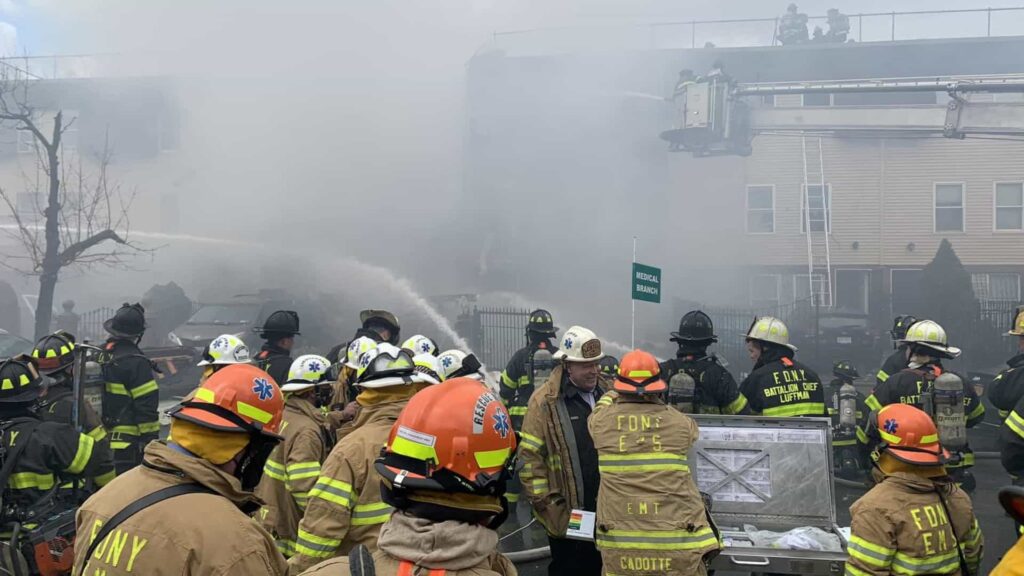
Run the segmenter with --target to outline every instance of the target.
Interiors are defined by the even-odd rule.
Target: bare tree
[[[0,255],[0,265],[24,274],[39,277],[39,289],[34,331],[37,339],[50,331],[54,292],[60,273],[64,268],[101,266],[125,267],[129,254],[145,250],[129,240],[130,221],[128,213],[135,196],[134,192],[125,193],[119,184],[110,182],[107,172],[113,158],[108,140],[97,154],[94,173],[84,167],[79,153],[65,153],[63,137],[76,119],[65,120],[62,110],[52,114],[52,129],[47,125],[51,118],[37,113],[28,96],[32,81],[24,71],[6,65],[0,73],[0,124],[31,135],[31,144],[36,157],[36,170],[43,178],[26,177],[26,189],[35,199],[32,213],[22,210],[9,190],[0,188],[0,200],[10,209],[15,224],[1,229],[15,241],[17,253]],[[45,190],[45,203],[39,200]]]

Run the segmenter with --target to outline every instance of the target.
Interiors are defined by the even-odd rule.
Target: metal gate
[[[463,315],[459,320],[460,329],[464,328],[469,337],[470,343],[478,358],[492,371],[502,371],[515,352],[526,345],[525,330],[529,319],[530,309],[500,307],[492,308],[474,307],[472,311]]]

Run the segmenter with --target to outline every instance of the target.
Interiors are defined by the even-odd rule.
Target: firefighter
[[[797,5],[791,3],[787,8],[787,12],[781,17],[778,29],[778,38],[780,43],[784,45],[797,44],[808,42],[808,35],[807,26],[808,18],[806,14],[798,12]]]
[[[317,576],[330,576],[357,573],[387,576],[422,574],[446,574],[452,576],[515,576],[515,566],[498,551],[498,528],[508,515],[508,506],[503,497],[505,485],[513,470],[516,441],[508,413],[498,398],[473,379],[455,378],[414,395],[390,431],[385,449],[374,465],[377,472],[384,501],[397,510],[381,527],[378,549],[372,556],[372,573],[365,565],[358,572],[349,565],[349,558],[343,557],[328,560],[301,574]]]
[[[1005,419],[1000,430],[1001,461],[1004,468],[1011,476],[1014,485],[1024,486],[1024,397],[1021,397]]]
[[[343,350],[350,346],[352,341],[361,338],[369,338],[375,343],[387,342],[394,345],[399,344],[400,323],[394,314],[386,310],[369,309],[360,312],[360,326],[351,341],[334,346],[325,356],[333,362],[339,362],[344,360]]]
[[[909,366],[880,384],[865,401],[869,410],[878,410],[884,406],[897,403],[912,405],[936,417],[937,403],[942,397],[937,397],[935,382],[945,371],[941,363],[941,359],[956,359],[961,353],[959,348],[949,346],[946,333],[942,326],[932,320],[921,320],[912,325],[901,342],[909,347]],[[976,482],[968,469],[974,465],[974,455],[966,441],[966,428],[974,427],[983,420],[985,408],[973,388],[963,376],[955,375],[960,381],[957,387],[963,404],[963,424],[955,434],[964,439],[956,448],[957,458],[945,463],[945,467],[970,493]],[[952,438],[943,438],[949,448],[952,444]]]
[[[299,317],[296,312],[288,310],[279,310],[270,314],[264,322],[263,326],[253,330],[265,341],[260,351],[255,357],[256,366],[269,373],[276,383],[283,382],[287,380],[289,370],[292,364],[291,351],[294,346],[295,336],[301,335]]]
[[[327,418],[328,428],[337,440],[346,434],[342,430],[347,424],[349,429],[359,413],[359,404],[354,400],[358,392],[355,386],[355,377],[357,372],[359,359],[362,355],[376,347],[378,342],[368,337],[358,337],[350,342],[346,350],[336,381],[332,384],[333,392],[328,411]]]
[[[605,355],[599,362],[599,369],[602,377],[609,381],[613,380],[617,375],[619,367],[619,363],[618,359],[610,355]]]
[[[326,358],[316,355],[304,355],[295,360],[290,369],[288,380],[280,389],[285,395],[285,406],[281,433],[283,440],[274,450],[266,461],[263,477],[255,494],[266,503],[260,511],[259,518],[264,528],[274,536],[279,551],[287,558],[294,554],[298,525],[306,506],[310,492],[320,474],[322,462],[333,445],[326,429],[324,416],[320,408],[330,400],[331,386],[326,374],[330,364]]]
[[[873,453],[874,467],[872,473],[878,483],[851,506],[851,530],[845,574],[851,576],[902,574],[944,574],[970,576],[978,573],[982,556],[983,538],[968,495],[947,475],[944,464],[951,455],[940,444],[937,430],[929,415],[909,405],[893,404],[871,414],[867,435],[877,444]]]
[[[999,373],[987,389],[986,393],[993,406],[997,408],[1001,420],[1005,420],[1018,402],[1024,395],[1024,370],[1020,370],[1024,365],[1024,306],[1018,306],[1015,312],[1012,326],[1005,335],[1018,338],[1018,353],[1007,361],[1008,368]]]
[[[197,389],[193,398],[170,410],[172,440],[152,442],[146,447],[144,464],[115,479],[108,487],[92,497],[78,510],[75,549],[76,574],[105,576],[207,574],[247,576],[253,574],[277,576],[287,574],[287,567],[270,534],[249,518],[262,504],[253,492],[261,478],[267,457],[278,443],[284,405],[281,390],[266,372],[252,365],[233,365],[216,372]]]
[[[660,368],[668,383],[666,394],[667,402],[686,414],[750,414],[747,398],[741,393],[733,377],[714,354],[707,354],[707,347],[718,341],[711,318],[701,310],[687,312],[681,319],[678,332],[672,332],[670,341],[677,343],[678,347],[675,359],[664,362]]]
[[[361,356],[356,382],[361,391],[355,400],[362,406],[351,432],[335,445],[322,466],[321,473],[309,494],[307,508],[299,526],[294,555],[288,560],[291,571],[297,573],[325,559],[346,554],[357,544],[363,544],[372,551],[376,549],[377,536],[381,526],[390,516],[392,508],[381,500],[381,493],[373,469],[374,461],[387,441],[388,435],[400,412],[416,392],[437,381],[415,370],[414,362],[407,352],[387,343],[383,343]]]
[[[203,352],[201,359],[196,365],[203,369],[200,384],[214,373],[227,366],[238,364],[249,364],[251,360],[249,349],[242,340],[232,334],[222,334],[208,343]]]
[[[440,354],[438,358],[442,372],[442,379],[446,379],[460,377],[468,377],[482,382],[486,380],[483,367],[474,354],[455,349],[451,349]]]
[[[719,541],[688,465],[687,454],[698,438],[698,427],[692,418],[666,405],[662,399],[669,386],[663,379],[657,359],[646,351],[634,350],[624,356],[610,392],[599,400],[587,424],[598,454],[600,477],[595,537],[607,573],[644,575],[653,573],[686,576],[707,574],[705,560],[719,550]]]
[[[435,356],[439,355],[440,351],[435,341],[427,336],[417,334],[404,341],[401,348],[409,351],[410,355],[415,356],[422,354],[427,354]]]
[[[73,389],[73,382],[76,356],[74,335],[60,331],[42,338],[35,344],[32,354],[40,373],[48,377],[48,381],[44,386],[37,412],[44,421],[52,421],[74,426],[73,415],[76,400]],[[80,406],[80,429],[97,442],[106,440],[107,434],[100,417],[89,402],[83,402]]]
[[[859,373],[850,361],[841,360],[834,363],[832,371],[834,377],[830,382],[826,390],[827,409],[832,421],[832,443],[836,473],[841,477],[856,477],[865,466],[868,447],[868,440],[861,425],[870,413],[865,402],[865,396],[854,388],[854,380],[860,377]]]
[[[747,399],[752,413],[772,417],[827,416],[823,387],[817,374],[807,366],[792,359],[798,348],[789,343],[788,329],[781,320],[767,316],[754,319],[745,337],[748,352],[754,363],[753,370],[741,384],[740,391]]]
[[[527,345],[514,353],[501,375],[500,386],[500,396],[511,414],[514,430],[521,431],[530,398],[536,387],[540,386],[546,380],[555,365],[551,357],[557,350],[552,341],[558,330],[554,325],[552,315],[547,311],[540,308],[530,313],[526,329]]]
[[[519,478],[536,516],[547,531],[551,556],[548,573],[552,575],[570,574],[597,575],[601,573],[601,557],[593,542],[567,539],[566,533],[572,509],[595,512],[600,479],[597,453],[586,423],[595,405],[607,389],[599,376],[598,362],[604,356],[601,342],[591,330],[574,325],[562,335],[560,350],[553,355],[559,362],[547,380],[531,397],[521,433],[520,459],[523,465]]]
[[[830,42],[845,43],[850,30],[849,17],[835,8],[830,8],[827,12],[827,21],[829,28],[828,32],[825,36],[826,40]]]
[[[909,328],[918,321],[915,317],[908,315],[895,316],[893,327],[890,332],[895,350],[891,355],[886,358],[876,375],[876,385],[881,385],[888,380],[890,376],[896,374],[906,368],[909,363],[909,345],[903,342]]]
[[[121,474],[141,463],[144,449],[149,442],[158,438],[160,427],[158,411],[159,391],[154,375],[153,365],[137,346],[146,329],[144,309],[141,304],[125,304],[111,318],[104,322],[104,329],[111,335],[104,346],[99,359],[105,384],[102,399],[102,418],[110,436],[110,444],[117,473]]]

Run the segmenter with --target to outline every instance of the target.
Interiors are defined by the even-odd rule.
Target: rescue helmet
[[[238,432],[257,433],[280,441],[279,432],[283,418],[284,402],[281,390],[270,375],[256,366],[247,363],[227,366],[211,375],[194,392],[190,398],[168,412],[171,417],[185,420],[210,429],[226,432]]]
[[[832,371],[835,376],[839,378],[855,379],[860,377],[859,373],[856,368],[850,361],[845,360],[841,360],[834,363]]]
[[[41,392],[42,378],[33,359],[23,354],[12,358],[4,359],[0,363],[0,404],[29,403],[35,401]]]
[[[796,352],[797,348],[790,344],[788,328],[782,321],[776,318],[768,316],[755,317],[745,336],[745,340],[751,340],[781,346]]]
[[[435,341],[428,337],[423,335],[417,334],[404,341],[401,348],[409,351],[414,356],[421,354],[428,354],[436,356],[440,353],[439,349]]]
[[[457,349],[452,349],[446,351],[439,355],[438,359],[441,367],[441,375],[443,380],[461,377],[466,377],[480,381],[484,381],[484,375],[482,371],[482,365],[474,354],[465,352]]]
[[[1010,330],[1005,335],[1012,336],[1024,337],[1024,306],[1017,306],[1014,313]]]
[[[561,339],[561,348],[551,356],[555,359],[568,362],[586,363],[599,361],[604,356],[601,342],[593,331],[580,326],[573,326],[566,330]]]
[[[950,453],[941,446],[935,424],[927,413],[909,404],[890,404],[872,413],[869,418],[867,434],[870,439],[878,442],[877,452],[886,452],[902,462],[922,466],[940,466],[946,463],[950,457]]]
[[[670,341],[675,342],[717,342],[718,338],[714,333],[713,323],[710,317],[702,311],[698,310],[694,310],[687,313],[681,318],[678,332],[672,332]]]
[[[270,314],[265,320],[262,326],[253,330],[259,334],[261,338],[268,339],[301,335],[299,317],[296,311],[288,310],[277,310]]]
[[[41,338],[36,344],[31,354],[37,365],[39,372],[46,375],[58,372],[73,365],[75,358],[75,339],[70,333],[59,331]]]
[[[397,503],[397,507],[414,507],[417,503],[484,512],[492,515],[501,513],[503,509],[500,499],[514,471],[517,442],[509,414],[499,397],[476,380],[458,377],[418,393],[410,399],[391,429],[387,442],[375,464],[376,469],[383,479],[386,499]]]
[[[610,355],[605,355],[599,362],[599,368],[601,373],[606,377],[613,378],[617,375],[619,367],[619,363],[618,359]]]
[[[623,394],[660,394],[667,390],[667,384],[660,376],[660,365],[656,358],[648,352],[637,349],[626,354],[622,359],[618,372],[613,382],[613,389]]]
[[[282,392],[297,392],[310,389],[320,384],[331,383],[326,376],[331,365],[327,358],[313,354],[299,356],[290,366],[287,382],[281,386]]]
[[[387,310],[370,309],[360,311],[360,320],[362,328],[371,330],[378,326],[387,329],[390,333],[389,343],[393,345],[397,345],[399,341],[400,327],[399,321],[395,315]]]
[[[922,347],[938,356],[950,359],[954,359],[960,356],[961,352],[959,348],[949,346],[946,332],[941,325],[931,320],[920,320],[912,325],[907,331],[906,336],[899,342],[908,344],[914,347]]]
[[[362,355],[359,359],[359,365],[357,369],[356,384],[363,388],[380,388],[392,386],[403,386],[417,383],[438,384],[437,380],[423,373],[415,372],[415,365],[411,355],[406,351],[388,343],[384,342]]]
[[[419,354],[413,357],[414,367],[415,371],[425,374],[441,383],[444,379],[442,375],[443,373],[438,357],[431,354]]]
[[[104,329],[110,334],[116,337],[123,338],[133,338],[141,336],[145,331],[146,327],[144,307],[139,303],[132,304],[124,303],[115,313],[112,317],[106,320],[103,324]]]
[[[247,364],[251,362],[249,349],[241,339],[231,334],[222,334],[210,342],[204,350],[201,361],[196,364],[199,366],[241,364]]]
[[[895,317],[892,329],[890,330],[890,334],[893,340],[901,340],[906,337],[907,332],[912,325],[918,321],[918,319],[911,315],[900,315]]]
[[[536,309],[530,313],[528,324],[526,329],[527,333],[532,333],[540,335],[554,336],[558,329],[554,325],[552,315],[546,310],[542,309]]]
[[[346,359],[345,365],[352,369],[358,369],[359,365],[359,359],[362,355],[376,347],[378,342],[369,337],[364,336],[356,338],[350,342],[347,348]]]

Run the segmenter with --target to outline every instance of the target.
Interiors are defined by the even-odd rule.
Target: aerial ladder
[[[982,136],[1024,140],[1024,101],[977,101],[970,98],[973,93],[1024,93],[1024,74],[989,76],[965,76],[758,83],[738,83],[726,74],[712,73],[689,84],[672,99],[676,114],[673,127],[661,133],[660,137],[670,143],[670,150],[688,152],[697,157],[724,155],[748,155],[752,153],[754,137],[760,134],[781,134],[797,136],[801,141],[803,175],[802,204],[802,227],[806,235],[809,295],[813,304],[830,308],[833,303],[830,240],[830,198],[824,163],[822,138],[850,136],[871,137],[942,137],[958,139]],[[949,94],[947,104],[913,105],[794,107],[758,106],[750,99],[792,94],[884,93],[889,92],[928,92]]]

